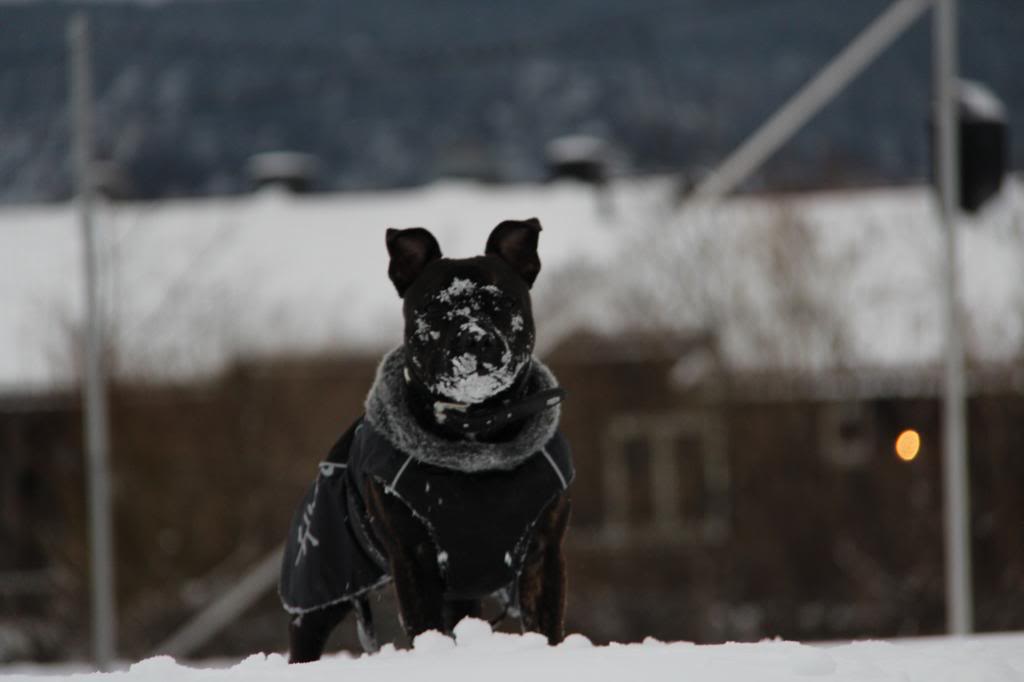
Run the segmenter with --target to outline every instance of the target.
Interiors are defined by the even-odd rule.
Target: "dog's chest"
[[[350,464],[354,471],[370,475],[383,484],[389,493],[400,498],[429,529],[438,549],[438,561],[445,579],[447,598],[473,598],[489,594],[512,583],[518,575],[526,553],[529,532],[545,507],[566,488],[573,475],[568,449],[563,437],[557,433],[541,451],[510,471],[464,473],[423,463],[391,447],[385,439],[364,423],[357,431]]]

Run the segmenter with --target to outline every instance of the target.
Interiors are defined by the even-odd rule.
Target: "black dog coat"
[[[293,519],[284,554],[279,590],[286,611],[300,614],[354,598],[390,580],[387,563],[368,523],[363,486],[369,476],[384,485],[386,491],[402,500],[427,527],[437,547],[438,562],[449,598],[480,598],[512,585],[519,575],[528,547],[529,533],[544,509],[568,486],[574,475],[568,444],[562,433],[546,428],[534,431],[549,436],[537,450],[520,455],[503,467],[467,471],[437,465],[399,449],[380,431],[394,428],[397,421],[403,428],[412,428],[389,406],[390,418],[381,414],[379,401],[395,398],[384,385],[395,390],[394,365],[401,361],[400,348],[385,359],[367,403],[368,415],[355,423],[335,444]],[[549,372],[537,362],[536,385],[554,384]]]

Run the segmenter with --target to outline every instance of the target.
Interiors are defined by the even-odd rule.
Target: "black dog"
[[[567,487],[574,475],[568,447],[557,427],[562,392],[548,370],[532,356],[534,331],[529,290],[540,270],[537,245],[541,224],[534,219],[502,222],[490,234],[483,257],[444,259],[434,236],[425,229],[388,230],[389,276],[402,298],[405,323],[404,344],[384,357],[366,401],[366,412],[334,446],[294,518],[283,561],[280,588],[282,602],[292,616],[289,627],[291,662],[318,660],[331,629],[352,610],[356,612],[361,642],[367,651],[377,649],[367,597],[373,589],[394,580],[402,624],[410,637],[431,629],[448,632],[465,616],[480,616],[482,598],[493,595],[504,600],[507,613],[519,614],[524,630],[539,631],[554,644],[563,638],[565,572],[562,544],[570,509]]]

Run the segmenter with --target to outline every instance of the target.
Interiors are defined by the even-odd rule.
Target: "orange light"
[[[919,433],[912,429],[908,429],[899,434],[895,442],[895,453],[904,461],[912,461],[919,454],[921,441]]]

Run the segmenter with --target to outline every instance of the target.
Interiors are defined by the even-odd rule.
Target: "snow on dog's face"
[[[479,403],[511,387],[531,358],[533,342],[533,330],[528,307],[495,284],[456,274],[442,279],[448,283],[416,297],[416,302],[409,307],[406,323],[406,342],[407,356],[417,377],[432,393],[459,403]]]
[[[404,301],[407,371],[433,394],[457,403],[474,404],[482,402],[510,388],[530,362],[534,343],[534,331],[529,291],[539,269],[535,246],[540,226],[536,220],[502,222],[492,233],[484,256],[465,259],[442,259],[436,241],[428,231],[418,228],[388,231],[388,245],[391,258],[389,274]]]

